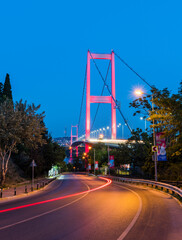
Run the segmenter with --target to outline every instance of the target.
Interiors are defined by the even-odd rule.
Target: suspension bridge
[[[79,117],[77,125],[71,125],[71,139],[70,154],[70,158],[72,158],[73,152],[73,148],[76,148],[76,156],[78,156],[78,146],[80,145],[85,146],[85,153],[89,153],[89,146],[96,143],[103,143],[106,145],[111,146],[118,147],[118,144],[125,143],[128,139],[117,139],[117,131],[121,126],[120,122],[117,126],[116,119],[116,111],[118,111],[124,123],[122,126],[122,135],[124,131],[124,124],[129,130],[132,134],[132,129],[128,121],[125,117],[121,109],[120,102],[116,99],[115,78],[115,56],[138,77],[150,87],[152,86],[143,78],[130,66],[117,54],[113,50],[110,54],[105,54],[93,53],[88,50],[87,55],[87,62],[85,72],[84,82],[83,87],[81,104]],[[107,110],[107,113],[110,112],[110,125],[100,128],[96,129],[94,128],[97,116],[101,108],[100,104],[110,104],[110,111]],[[102,83],[102,89],[99,95],[91,95],[91,70],[92,72],[91,64],[93,64],[101,80],[98,84]],[[109,62],[106,73],[105,78],[102,72],[97,63],[96,60],[106,60]],[[91,121],[91,104],[97,104],[93,121]],[[102,116],[103,120],[108,117],[103,111]],[[107,79],[110,74],[110,81]],[[83,117],[84,121],[81,121]]]

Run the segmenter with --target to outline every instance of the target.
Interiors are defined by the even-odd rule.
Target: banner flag
[[[164,136],[163,138],[164,133],[160,132],[161,133],[156,133],[156,145],[158,146],[157,157],[158,161],[167,161],[166,150],[166,144]]]
[[[114,164],[114,157],[115,156],[111,155],[109,157],[109,164],[110,168],[114,168],[115,167]]]
[[[89,162],[88,166],[88,170],[91,170],[91,164]]]
[[[98,170],[98,161],[95,161],[95,170]]]

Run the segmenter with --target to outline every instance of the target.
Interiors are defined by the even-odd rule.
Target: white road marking
[[[25,219],[21,221],[8,225],[1,227],[0,226],[0,230],[2,230],[6,229],[10,227],[16,226],[16,225],[30,221],[40,217],[56,211],[68,206],[78,201],[87,196],[89,192],[86,193],[86,194],[75,200],[69,203],[57,208],[43,213],[32,217],[30,218]],[[90,187],[85,183],[84,183],[87,187],[88,190],[90,190]]]
[[[142,208],[142,201],[140,196],[134,191],[126,187],[117,185],[118,186],[122,188],[124,188],[130,191],[138,197],[139,201],[139,206],[138,210],[136,214],[129,225],[128,226],[120,236],[117,240],[123,240],[132,228],[136,222],[141,212]]]

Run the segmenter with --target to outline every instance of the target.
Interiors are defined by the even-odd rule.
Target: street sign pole
[[[33,159],[32,164],[32,190],[33,192],[34,184],[34,164],[35,164]]]
[[[109,174],[110,176],[110,157],[109,148],[109,144],[108,147],[108,162]]]
[[[93,149],[94,151],[94,176],[95,174],[95,149]]]

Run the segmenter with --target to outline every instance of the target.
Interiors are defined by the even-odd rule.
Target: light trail
[[[103,185],[96,188],[91,189],[84,191],[68,195],[57,198],[47,200],[34,203],[29,204],[16,207],[2,210],[0,210],[0,213],[7,212],[20,209],[29,207],[38,205],[42,204],[56,201],[64,199],[71,197],[77,196],[83,194],[95,191],[103,188],[111,184],[112,182],[112,180],[106,178],[100,177],[99,177],[100,179],[105,180],[108,182]]]

